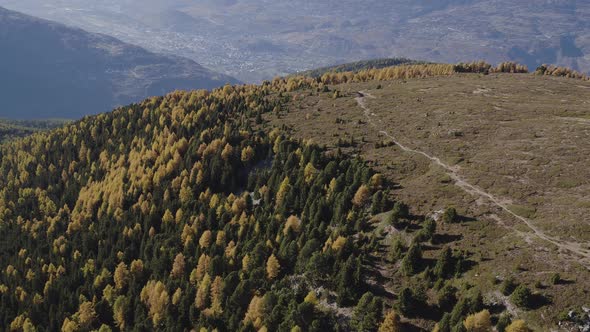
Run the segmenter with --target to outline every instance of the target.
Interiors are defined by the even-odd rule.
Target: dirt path
[[[571,121],[578,122],[584,124],[590,124],[590,119],[583,118],[569,117],[556,117],[560,120],[565,121]]]
[[[359,90],[358,95],[355,99],[364,112],[369,124],[381,134],[389,138],[401,149],[406,152],[421,155],[446,170],[448,175],[453,179],[454,184],[473,196],[481,197],[487,200],[495,206],[503,210],[507,213],[526,225],[533,232],[536,237],[551,243],[555,245],[562,250],[572,252],[581,257],[580,263],[584,265],[586,268],[590,269],[590,250],[584,248],[581,243],[564,241],[546,234],[541,230],[530,220],[515,213],[509,209],[509,202],[493,195],[476,186],[471,184],[459,175],[459,168],[446,164],[437,157],[428,154],[422,151],[407,147],[386,131],[379,128],[374,120],[378,120],[379,124],[383,121],[378,119],[376,114],[371,111],[366,103],[366,98],[376,99],[370,94]]]

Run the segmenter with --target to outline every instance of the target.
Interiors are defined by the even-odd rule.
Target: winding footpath
[[[590,250],[584,248],[581,243],[564,241],[546,234],[536,226],[530,219],[520,216],[509,209],[508,202],[499,198],[468,182],[458,174],[458,167],[450,166],[442,161],[437,157],[428,154],[422,151],[407,147],[386,131],[379,128],[373,119],[378,120],[381,124],[382,120],[377,119],[377,115],[370,110],[366,103],[366,98],[376,99],[369,93],[359,90],[358,95],[355,99],[361,109],[362,108],[369,124],[381,134],[389,138],[402,150],[409,153],[420,155],[430,160],[430,161],[446,170],[447,174],[453,179],[455,185],[459,187],[466,192],[473,196],[484,198],[496,206],[526,225],[533,233],[536,237],[553,244],[562,250],[571,252],[576,254],[582,258],[579,262],[590,270]]]

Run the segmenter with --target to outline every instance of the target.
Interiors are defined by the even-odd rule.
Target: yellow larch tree
[[[149,315],[152,319],[153,324],[156,325],[164,318],[163,316],[165,313],[170,299],[168,293],[164,284],[160,281],[150,280],[143,288],[140,294],[140,298],[143,303],[148,307],[149,311]]]
[[[385,316],[384,320],[379,327],[378,332],[398,332],[402,331],[401,328],[401,324],[399,315],[393,310],[388,312]]]
[[[277,277],[280,271],[280,264],[278,260],[274,254],[271,254],[267,261],[266,266],[267,277],[272,280],[273,279]]]
[[[292,216],[288,217],[286,222],[284,226],[283,232],[286,236],[288,232],[287,231],[292,230],[296,233],[300,232],[301,226],[301,221],[297,216],[291,215]]]
[[[125,287],[128,283],[129,279],[129,271],[126,264],[124,262],[120,262],[116,268],[114,274],[114,278],[115,286],[117,289],[121,289]]]
[[[357,207],[361,207],[366,204],[366,203],[370,196],[370,192],[369,188],[365,185],[361,185],[358,189],[353,198],[352,203]]]
[[[467,316],[464,322],[465,329],[469,332],[485,332],[492,331],[492,327],[491,318],[490,312],[488,310],[484,310],[477,313]]]
[[[185,258],[182,252],[176,255],[176,256],[173,263],[172,269],[170,274],[172,278],[177,278],[181,277],[184,273],[185,269]]]
[[[203,310],[207,307],[209,303],[209,299],[211,283],[211,278],[209,274],[205,274],[204,278],[203,278],[198,287],[195,299],[195,305],[198,309]]]
[[[530,329],[524,320],[517,320],[513,322],[506,328],[505,332],[532,332],[532,329]]]
[[[199,244],[201,248],[207,248],[209,247],[211,243],[212,233],[210,230],[205,230],[207,231],[204,231],[199,240]]]
[[[252,299],[248,307],[248,309],[245,315],[244,322],[246,324],[250,322],[256,329],[260,329],[262,326],[262,320],[264,313],[264,302],[263,297],[255,295]]]

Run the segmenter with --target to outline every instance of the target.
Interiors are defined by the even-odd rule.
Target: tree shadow
[[[363,225],[361,231],[367,233],[375,233],[374,231],[377,227],[376,223],[370,221],[373,219],[370,219],[363,223]]]
[[[373,284],[367,284],[367,289],[372,293],[377,296],[381,297],[390,301],[396,300],[396,296],[392,293],[390,292],[384,287],[382,282],[378,281],[377,283]]]
[[[498,315],[506,311],[507,308],[506,307],[503,303],[493,303],[489,305],[488,304],[487,308],[492,315]]]
[[[422,226],[409,220],[405,220],[400,222],[400,229],[404,229],[408,232],[414,232],[419,230],[422,229]]]
[[[436,265],[437,259],[435,258],[422,258],[420,262],[420,268],[418,273],[420,273],[424,271],[427,267],[433,267]]]
[[[557,285],[566,285],[575,284],[575,281],[573,280],[565,279],[561,279],[559,280],[554,284]]]
[[[465,259],[462,261],[461,268],[461,273],[465,273],[469,271],[475,267],[476,265],[477,267],[477,262],[473,260],[469,259]]]
[[[422,242],[421,245],[422,252],[423,251],[439,250],[440,248],[440,247],[428,242]]]
[[[379,267],[380,260],[376,257],[370,256],[366,262],[367,263],[366,270],[366,274],[372,282],[365,282],[366,288],[374,294],[381,297],[391,300],[395,300],[395,295],[391,292],[386,289],[384,285],[390,280],[382,274],[378,267]]]
[[[421,304],[419,308],[419,309],[416,310],[416,314],[412,317],[417,317],[429,320],[435,321],[439,321],[442,317],[443,313],[439,307],[437,305]]]
[[[456,218],[456,222],[459,223],[464,223],[473,222],[477,221],[477,219],[472,217],[457,215]]]
[[[530,299],[530,303],[528,307],[530,309],[535,310],[548,305],[552,304],[552,300],[549,295],[548,295],[537,293],[533,294],[532,294]]]
[[[365,264],[370,268],[370,270],[376,269],[380,262],[380,259],[377,257],[373,255],[369,255],[365,260]]]
[[[420,332],[424,331],[423,329],[411,324],[412,323],[406,322],[402,323],[401,322],[401,327],[400,331],[415,332]]]
[[[432,241],[431,241],[433,244],[442,245],[450,243],[461,240],[463,237],[462,235],[446,234],[434,234]]]

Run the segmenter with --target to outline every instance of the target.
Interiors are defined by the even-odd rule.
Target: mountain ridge
[[[590,71],[590,26],[586,19],[590,14],[590,3],[572,0],[548,1],[525,0],[516,2],[507,0],[391,1],[324,1],[313,3],[301,0],[293,1],[238,0],[234,1],[201,1],[197,3],[183,0],[172,0],[165,3],[134,0],[93,2],[82,0],[48,0],[45,7],[38,6],[37,0],[0,0],[2,4],[70,24],[113,35],[159,52],[174,53],[195,59],[216,70],[228,73],[248,82],[257,82],[277,76],[335,64],[371,58],[403,57],[434,62],[452,63],[474,59],[482,59],[489,62],[518,61],[532,69],[543,63],[552,63],[585,72]]]
[[[78,28],[72,28],[62,24],[22,14],[0,7],[0,47],[6,51],[0,54],[0,68],[4,74],[0,87],[5,95],[4,111],[0,112],[0,116],[16,118],[75,118],[83,115],[101,113],[119,105],[124,105],[154,95],[160,95],[175,89],[213,88],[228,83],[239,83],[236,79],[210,71],[190,59],[152,53],[138,46],[127,44],[113,37],[96,33],[90,33]]]

